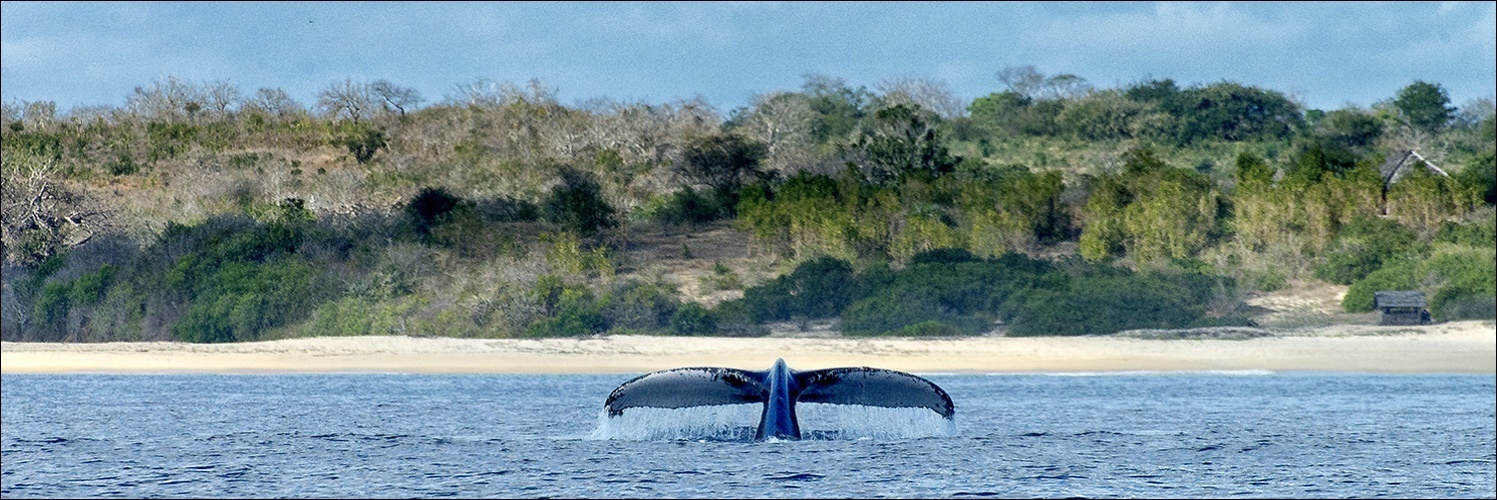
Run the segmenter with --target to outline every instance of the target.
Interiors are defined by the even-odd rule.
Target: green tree
[[[1040,243],[1051,243],[1065,237],[1069,224],[1067,214],[1060,206],[1059,196],[1065,188],[1060,172],[1050,171],[1037,174],[1021,166],[998,171],[981,177],[974,175],[958,184],[961,224],[967,240],[967,247],[974,253],[987,257],[995,257],[1007,251],[1027,251],[1035,249]]]
[[[1032,100],[1011,90],[999,93],[993,93],[987,96],[977,98],[967,108],[972,122],[990,134],[1009,136],[1015,136],[1021,132],[1019,119],[1025,108],[1031,104]]]
[[[1497,156],[1491,151],[1479,156],[1453,177],[1456,182],[1475,197],[1488,205],[1497,204]]]
[[[320,302],[314,292],[316,269],[292,258],[265,263],[234,262],[221,267],[202,283],[185,316],[171,328],[174,335],[180,341],[212,343],[256,340],[266,331],[306,317]]]
[[[1179,144],[1188,144],[1205,139],[1215,139],[1231,141],[1287,139],[1304,122],[1300,107],[1280,92],[1229,82],[1220,82],[1206,86],[1184,90],[1163,109],[1175,116],[1177,123],[1175,130],[1176,139]]]
[[[1159,135],[1169,121],[1169,117],[1155,109],[1153,105],[1129,99],[1117,91],[1101,91],[1067,102],[1064,109],[1057,118],[1062,128],[1073,137],[1084,140],[1116,140]]]
[[[939,117],[917,105],[900,104],[877,110],[870,126],[854,144],[854,149],[863,156],[861,164],[865,177],[872,183],[885,183],[914,176],[933,178],[953,171],[961,159],[951,156],[942,142],[938,129]]]
[[[1314,128],[1316,136],[1322,140],[1350,150],[1365,152],[1374,145],[1384,132],[1383,122],[1369,112],[1353,107],[1330,111],[1317,122]]]
[[[1450,100],[1446,91],[1441,85],[1417,80],[1399,91],[1393,102],[1404,121],[1414,128],[1433,134],[1443,130],[1453,117],[1456,109],[1449,105]]]
[[[812,74],[806,75],[802,90],[809,98],[810,107],[817,117],[813,129],[812,135],[816,143],[824,144],[835,139],[839,139],[854,131],[866,115],[866,109],[875,99],[874,94],[863,87],[851,88],[841,79]]]
[[[849,262],[830,257],[819,257],[802,263],[791,273],[774,279],[760,286],[746,290],[743,300],[756,320],[784,320],[798,317],[819,318],[834,316],[858,298],[859,286]]]
[[[765,144],[744,139],[736,135],[727,134],[703,137],[691,141],[683,148],[680,161],[675,164],[675,172],[691,182],[709,186],[719,206],[731,212],[738,202],[738,193],[745,182],[762,178],[764,174],[760,167],[760,160],[767,151]]]

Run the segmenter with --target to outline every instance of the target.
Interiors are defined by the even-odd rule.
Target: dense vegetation
[[[1047,76],[1025,66],[1000,72],[1004,90],[965,103],[938,82],[912,78],[884,82],[872,90],[813,75],[800,90],[768,93],[724,116],[702,102],[560,104],[548,87],[474,82],[429,105],[416,91],[387,82],[340,81],[323,90],[310,110],[276,88],[245,95],[225,82],[192,83],[170,78],[136,89],[124,107],[79,107],[62,114],[49,102],[6,103],[0,130],[3,171],[3,339],[56,341],[161,340],[219,342],[319,335],[534,337],[619,333],[763,335],[765,322],[836,318],[846,335],[1085,335],[1132,329],[1248,324],[1241,298],[1313,280],[1351,286],[1343,306],[1351,312],[1370,310],[1373,290],[1424,289],[1436,319],[1491,318],[1497,314],[1494,267],[1497,160],[1491,99],[1453,106],[1440,85],[1417,81],[1370,108],[1308,110],[1280,92],[1228,82],[1182,87],[1168,79],[1097,90],[1075,75]],[[755,257],[771,269],[761,280],[746,275],[742,263],[717,263],[701,279],[717,290],[742,290],[732,301],[697,301],[665,276],[636,273],[627,253],[649,234],[695,231],[726,223],[753,236]],[[1425,158],[1390,184],[1378,168],[1410,149]]]

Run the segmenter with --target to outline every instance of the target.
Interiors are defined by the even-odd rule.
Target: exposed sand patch
[[[723,366],[762,370],[781,357],[796,369],[867,365],[916,372],[1088,372],[1092,371],[1299,370],[1408,373],[1423,372],[1497,373],[1497,334],[1492,321],[1466,321],[1419,327],[1341,326],[1315,328],[1248,339],[1155,340],[1122,336],[1014,338],[990,336],[958,339],[750,338],[619,336],[572,339],[466,339],[377,336],[308,338],[234,344],[132,343],[73,344],[0,342],[0,371],[7,373],[104,372],[131,373],[211,372],[222,373],[287,372],[523,373],[630,373],[684,366]]]

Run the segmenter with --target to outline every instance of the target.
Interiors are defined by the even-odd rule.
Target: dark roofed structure
[[[1403,150],[1392,153],[1379,169],[1384,185],[1385,190],[1418,165],[1423,165],[1425,169],[1434,174],[1449,177],[1448,173],[1431,163],[1416,152],[1411,150]]]
[[[1401,150],[1393,152],[1379,169],[1380,174],[1383,182],[1381,192],[1381,212],[1387,216],[1387,195],[1392,185],[1408,173],[1421,166],[1430,173],[1442,176],[1449,177],[1448,173],[1426,160],[1414,150]]]
[[[1431,318],[1426,308],[1425,293],[1418,291],[1376,291],[1374,295],[1374,307],[1381,312],[1381,325],[1411,325],[1428,324]]]

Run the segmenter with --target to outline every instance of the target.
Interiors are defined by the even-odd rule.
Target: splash
[[[716,440],[729,441],[752,440],[755,436],[762,407],[759,403],[734,405],[702,406],[675,409],[640,407],[630,409],[618,417],[609,417],[606,410],[599,412],[599,424],[592,435],[592,439],[643,440]]]
[[[748,441],[754,440],[763,408],[761,404],[703,406],[675,409],[653,408],[631,408],[622,415],[610,418],[605,411],[600,411],[598,426],[591,435],[592,440],[681,440]],[[865,439],[894,440],[957,435],[956,423],[924,408],[890,408],[855,405],[800,403],[796,407],[803,439],[840,440]]]
[[[957,434],[956,422],[924,408],[895,408],[855,405],[801,403],[796,406],[803,437],[810,439],[855,439],[866,438],[882,440],[911,439],[930,437],[953,436]]]

